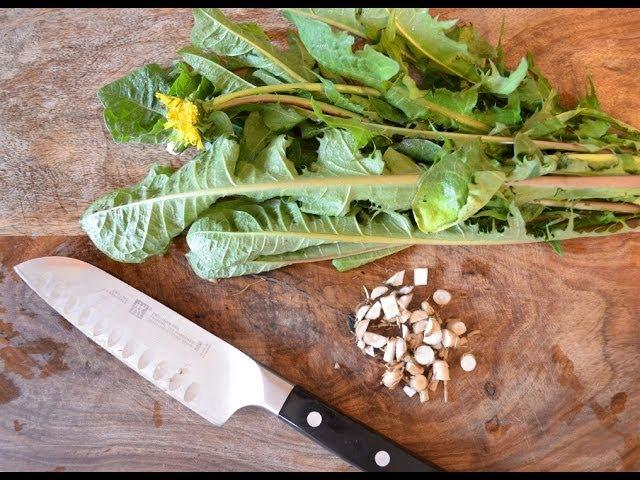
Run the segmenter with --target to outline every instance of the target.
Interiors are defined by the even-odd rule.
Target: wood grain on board
[[[351,272],[337,273],[328,262],[294,266],[262,275],[209,283],[200,280],[189,270],[179,244],[166,255],[138,265],[117,264],[98,252],[77,228],[77,217],[91,200],[106,190],[136,182],[153,162],[177,161],[160,148],[114,144],[103,127],[96,89],[146,62],[167,63],[187,40],[192,21],[190,10],[0,10],[0,233],[13,236],[0,237],[0,470],[351,470],[350,466],[266,412],[253,408],[239,411],[222,427],[214,427],[155,388],[65,322],[13,273],[14,264],[43,255],[70,255],[97,265],[181,313],[269,367],[418,454],[450,470],[640,470],[640,331],[636,315],[640,308],[640,238],[631,235],[565,242],[565,256],[560,258],[544,245],[489,247],[417,247]],[[480,365],[471,375],[453,367],[450,404],[437,400],[424,404],[379,386],[380,367],[353,347],[344,317],[360,299],[360,285],[373,286],[397,269],[422,265],[431,267],[431,287],[449,288],[455,296],[446,313],[461,318],[484,332],[471,343]],[[436,9],[446,17],[470,20],[495,43],[501,18],[504,14],[509,64],[531,50],[566,102],[583,92],[585,73],[592,74],[605,109],[626,121],[640,126],[640,48],[640,10]],[[234,19],[259,21],[277,39],[287,26],[274,10],[228,9]]]
[[[640,274],[640,237],[618,236],[604,243],[596,239],[566,242],[563,259],[543,245],[474,248],[438,247],[414,248],[359,270],[338,274],[328,262],[290,267],[266,274],[211,283],[199,280],[189,269],[179,244],[166,256],[133,266],[107,260],[85,237],[0,238],[2,261],[0,352],[0,469],[102,469],[347,470],[347,465],[276,418],[255,408],[239,412],[223,427],[214,427],[151,385],[77,331],[51,309],[14,274],[12,267],[23,260],[45,255],[65,255],[88,261],[152,296],[284,376],[427,459],[453,470],[637,470],[640,466],[640,364],[637,313],[640,308],[637,279]],[[451,403],[444,404],[440,399],[424,404],[378,385],[381,367],[354,347],[345,319],[361,295],[360,285],[374,286],[395,270],[416,265],[430,265],[431,286],[423,294],[442,286],[455,294],[444,314],[458,317],[483,333],[471,342],[480,364],[471,375],[452,366]]]

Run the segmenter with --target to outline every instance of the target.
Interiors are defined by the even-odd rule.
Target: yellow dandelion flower
[[[167,120],[164,125],[165,130],[173,128],[177,133],[180,140],[187,144],[194,145],[199,149],[203,149],[203,143],[199,131],[196,126],[199,119],[199,114],[198,107],[190,101],[177,97],[166,95],[157,91],[156,96],[167,108]]]

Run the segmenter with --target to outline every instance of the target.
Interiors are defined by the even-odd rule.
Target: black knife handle
[[[335,410],[299,386],[294,386],[278,415],[303,432],[353,465],[367,471],[416,472],[443,471],[433,464],[420,460],[392,441],[362,424]]]

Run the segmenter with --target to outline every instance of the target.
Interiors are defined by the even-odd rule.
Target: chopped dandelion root
[[[469,353],[466,353],[461,356],[460,361],[461,368],[465,371],[469,372],[473,371],[476,367],[476,361],[475,356]]]
[[[432,297],[435,303],[442,306],[448,304],[451,300],[451,295],[448,291],[440,289],[439,289],[434,292]]]
[[[428,268],[418,268],[406,275],[404,270],[396,273],[370,293],[363,287],[367,297],[367,304],[356,307],[356,321],[354,329],[358,348],[368,355],[384,362],[386,369],[380,383],[391,390],[395,388],[404,380],[403,390],[410,398],[418,394],[421,403],[430,401],[429,392],[436,392],[439,384],[443,383],[443,400],[448,403],[450,375],[449,357],[461,348],[468,347],[468,338],[481,332],[475,330],[468,332],[464,322],[456,318],[443,320],[427,300],[420,301],[420,308],[412,310],[410,304],[416,294],[425,298],[426,293],[414,288],[428,285]],[[437,306],[447,305],[453,298],[447,290],[436,289],[430,297]],[[476,358],[470,353],[464,353],[459,360],[461,368],[467,372],[476,368]],[[406,276],[413,279],[413,285],[402,285]]]
[[[403,387],[404,392],[410,397],[413,397],[416,393],[416,391],[412,388],[409,386],[407,385]]]
[[[380,302],[381,306],[387,320],[400,316],[400,312],[396,298],[395,293],[389,295],[381,297]]]
[[[404,280],[404,275],[405,271],[403,270],[398,272],[397,272],[385,282],[388,285],[392,286],[397,287],[402,285]]]
[[[415,269],[414,270],[414,285],[417,286],[426,286],[428,283],[428,268],[417,268]]]
[[[387,293],[389,289],[389,287],[385,286],[378,286],[371,291],[370,300],[374,300],[383,295]]]

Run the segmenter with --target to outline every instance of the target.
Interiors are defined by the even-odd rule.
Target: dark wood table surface
[[[261,275],[209,283],[198,279],[187,266],[180,242],[166,255],[138,265],[117,264],[97,251],[79,229],[76,219],[91,200],[104,191],[136,182],[153,162],[180,162],[159,148],[112,143],[103,125],[96,89],[146,62],[168,63],[188,40],[192,19],[189,9],[102,10],[0,9],[0,381],[0,470],[352,470],[349,465],[257,407],[240,410],[221,428],[212,425],[155,388],[69,325],[14,275],[13,265],[43,255],[69,255],[95,264],[174,309],[266,365],[421,456],[451,470],[640,470],[640,285],[640,237],[631,235],[565,242],[563,258],[544,245],[492,247],[417,247],[351,272],[338,273],[327,263],[294,266]],[[458,316],[483,332],[473,343],[479,366],[471,375],[453,368],[449,404],[438,400],[424,404],[378,385],[380,368],[352,345],[345,318],[360,297],[360,285],[375,285],[397,269],[430,266],[432,285],[450,289],[455,297],[445,313]],[[586,73],[592,75],[605,109],[631,124],[640,125],[640,10],[568,9],[433,9],[447,17],[471,21],[495,43],[501,18],[505,15],[508,62],[512,66],[529,50],[567,103],[584,92]],[[281,38],[288,24],[272,9],[228,9],[234,19],[259,21],[275,39]]]

